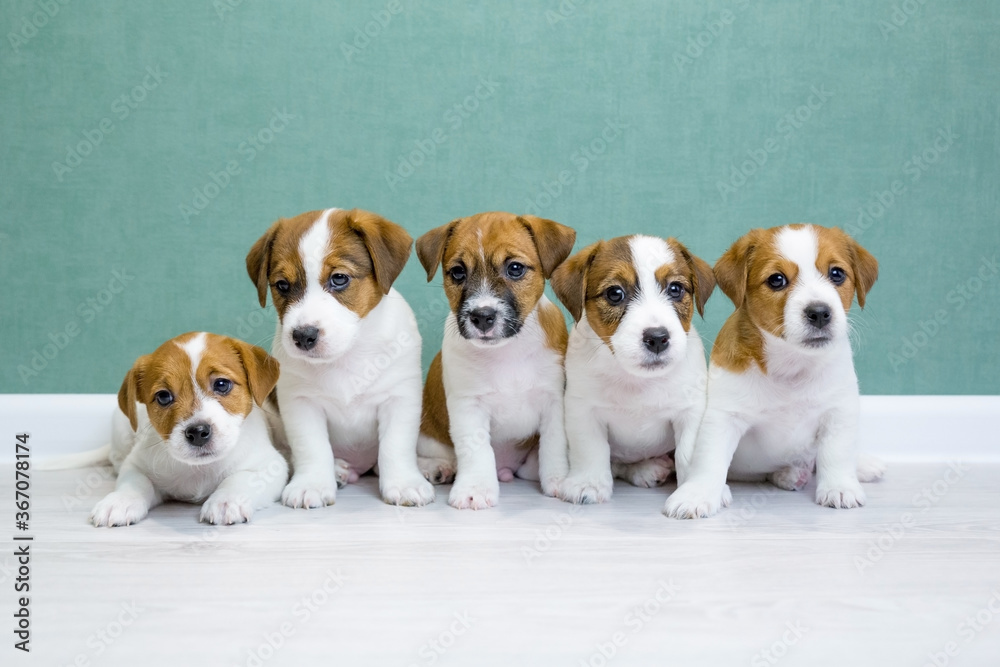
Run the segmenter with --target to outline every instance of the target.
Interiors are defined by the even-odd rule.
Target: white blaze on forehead
[[[314,286],[319,284],[323,263],[329,251],[329,246],[331,235],[328,220],[330,214],[339,209],[333,208],[324,211],[301,238],[298,249],[306,275],[306,292],[310,291]]]
[[[632,256],[633,265],[637,272],[640,294],[652,297],[660,293],[661,288],[656,279],[655,272],[662,266],[675,261],[675,255],[664,239],[642,235],[635,235],[629,239],[629,246]]]
[[[816,267],[816,262],[818,254],[818,237],[811,224],[800,228],[785,228],[778,233],[776,239],[776,246],[779,253],[784,257],[794,262],[798,265],[801,277],[815,277],[820,275]]]
[[[191,364],[191,375],[194,392],[199,399],[203,398],[203,393],[198,383],[196,375],[201,360],[207,346],[207,335],[204,331],[196,335],[184,343],[176,343],[189,357]]]

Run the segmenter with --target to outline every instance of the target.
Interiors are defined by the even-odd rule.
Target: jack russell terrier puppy
[[[434,489],[417,468],[416,450],[421,408],[421,341],[413,311],[392,285],[409,257],[412,239],[403,228],[369,211],[330,209],[279,220],[254,244],[245,261],[263,308],[269,290],[279,316],[272,353],[281,362],[282,372],[276,388],[282,423],[291,453],[293,474],[280,499],[289,507],[313,508],[334,504],[337,489],[374,468],[378,472],[381,496],[390,505],[424,505],[434,500]]]
[[[442,348],[430,366],[424,390],[423,413],[418,451],[422,470],[434,482],[446,482],[455,477],[448,504],[460,509],[481,509],[495,506],[499,497],[498,479],[508,482],[516,476],[541,482],[542,492],[553,497],[568,469],[563,414],[564,373],[563,362],[567,341],[566,323],[560,310],[543,295],[545,281],[572,250],[576,231],[550,220],[493,211],[462,218],[427,232],[417,240],[417,254],[431,281],[439,265],[443,267],[445,291],[451,310],[446,320]]]
[[[679,487],[668,499],[663,513],[674,518],[709,517],[732,501],[726,478],[735,481],[768,481],[790,491],[806,486],[815,465],[817,477],[816,503],[837,509],[863,506],[866,496],[859,482],[881,478],[885,464],[867,456],[859,462],[858,445],[859,392],[848,334],[847,314],[855,294],[861,308],[878,275],[878,264],[874,257],[843,231],[807,223],[767,229],[755,229],[740,239],[717,261],[714,270],[718,285],[737,307],[724,325],[712,348],[706,411],[693,450],[679,449],[676,454]]]
[[[571,473],[560,487],[560,498],[573,503],[605,503],[612,495],[614,476],[638,486],[651,487],[664,483],[674,468],[669,454],[675,447],[691,449],[704,411],[707,368],[703,344],[691,321],[696,309],[700,315],[716,284],[711,267],[675,240],[636,235],[598,242],[584,249],[559,266],[551,276],[552,289],[577,321],[570,334],[566,362],[565,414]]]
[[[288,463],[273,446],[263,406],[279,377],[279,364],[265,350],[238,340],[208,333],[187,333],[164,343],[153,353],[139,358],[126,376],[118,394],[119,411],[114,414],[109,458],[118,476],[115,490],[98,502],[89,518],[95,526],[123,526],[141,521],[151,509],[169,498],[194,503],[203,502],[200,519],[213,525],[248,522],[256,510],[275,502],[288,478]]]

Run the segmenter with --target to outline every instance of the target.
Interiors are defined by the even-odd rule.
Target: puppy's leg
[[[450,432],[454,443],[457,462],[457,471],[454,483],[449,495],[449,505],[459,509],[484,509],[496,505],[499,499],[499,485],[497,474],[495,453],[492,448],[489,429],[490,423],[489,415],[473,401],[449,400],[447,404],[450,420]]]
[[[162,503],[162,497],[145,474],[127,459],[122,464],[116,484],[116,489],[96,504],[89,517],[94,526],[126,526],[138,522],[147,516],[150,509]]]
[[[858,428],[858,409],[853,405],[835,409],[823,416],[817,437],[817,481],[816,502],[821,505],[834,508],[854,508],[865,505],[866,497],[858,479],[858,454],[857,450]]]
[[[857,475],[860,482],[866,483],[880,480],[884,476],[887,467],[884,461],[876,457],[865,454],[860,454],[858,458]]]
[[[333,504],[336,498],[337,484],[335,476],[333,451],[330,444],[325,412],[318,406],[303,397],[281,402],[282,418],[292,458],[293,475],[281,494],[281,500],[284,505],[294,508],[314,508]]]
[[[690,467],[698,435],[699,428],[704,416],[705,408],[704,403],[700,403],[686,412],[673,421],[676,444],[674,460],[678,484],[682,484],[686,479],[687,473]]]
[[[654,457],[634,463],[628,464],[617,462],[612,462],[612,471],[614,476],[627,481],[634,486],[649,488],[659,486],[666,482],[674,468],[674,463],[669,456],[665,455],[660,457]]]
[[[670,518],[702,518],[712,516],[731,502],[732,496],[726,481],[727,472],[740,439],[750,427],[746,422],[722,410],[708,408],[699,428],[686,478],[667,500],[663,512]]]
[[[768,480],[775,486],[782,489],[790,491],[796,491],[806,486],[811,478],[812,474],[812,467],[790,465],[782,468],[768,475]]]
[[[255,510],[267,507],[279,499],[288,477],[288,465],[281,456],[274,456],[265,465],[256,469],[236,471],[223,480],[202,506],[200,520],[207,523],[231,525],[237,523],[249,522]]]
[[[421,506],[433,502],[435,495],[433,486],[425,479],[417,465],[417,443],[421,413],[419,381],[410,393],[416,400],[408,396],[392,398],[382,402],[377,411],[379,438],[378,464],[380,489],[384,502],[394,505]]]
[[[566,403],[566,429],[569,445],[568,457],[569,461],[569,474],[560,486],[559,496],[562,500],[577,504],[601,503],[610,499],[613,492],[613,483],[607,427],[595,416],[587,403],[570,398]]]
[[[568,451],[564,417],[564,401],[561,393],[551,399],[549,409],[542,412],[539,437],[538,458],[538,473],[543,493],[548,496],[554,497],[558,496],[559,486],[568,474]]]
[[[421,434],[418,439],[417,447],[418,461],[418,466],[425,478],[433,484],[450,484],[454,479],[457,465],[454,448],[444,444],[429,436]]]

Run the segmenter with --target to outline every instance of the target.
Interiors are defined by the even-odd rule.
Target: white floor
[[[979,464],[957,474],[944,464],[895,464],[884,482],[867,486],[870,504],[861,510],[836,511],[812,504],[812,488],[793,494],[766,486],[734,485],[734,506],[715,519],[683,522],[665,519],[659,512],[670,487],[650,490],[618,485],[610,504],[577,508],[542,496],[524,481],[501,486],[501,507],[482,512],[458,511],[446,506],[447,487],[438,487],[437,502],[427,508],[397,509],[380,503],[373,478],[341,491],[333,508],[306,511],[275,507],[258,513],[251,525],[218,528],[197,524],[197,507],[177,504],[158,508],[144,522],[128,528],[94,529],[85,522],[92,505],[114,485],[104,468],[32,474],[32,655],[13,651],[10,628],[0,627],[9,644],[1,649],[4,665],[314,665],[772,665],[1000,665],[1000,465]],[[12,626],[14,559],[10,547],[0,557],[0,615]],[[13,499],[13,469],[0,466],[0,498]]]

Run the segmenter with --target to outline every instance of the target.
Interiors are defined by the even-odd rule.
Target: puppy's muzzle
[[[199,422],[186,427],[184,432],[185,439],[190,446],[201,448],[209,444],[212,436],[212,429],[211,425],[205,422]]]
[[[314,348],[319,339],[319,329],[314,326],[305,326],[296,328],[292,332],[292,338],[294,343],[297,348],[304,351],[308,351]]]
[[[497,313],[496,309],[488,307],[480,307],[469,312],[468,317],[469,322],[478,330],[485,334],[492,329],[496,321]]]
[[[669,346],[669,341],[670,337],[669,332],[665,327],[656,327],[643,330],[642,335],[643,344],[648,351],[654,355],[658,355],[665,351]]]
[[[827,304],[820,302],[812,302],[805,307],[803,313],[806,321],[808,325],[818,330],[822,330],[830,324],[832,316],[832,310]]]

